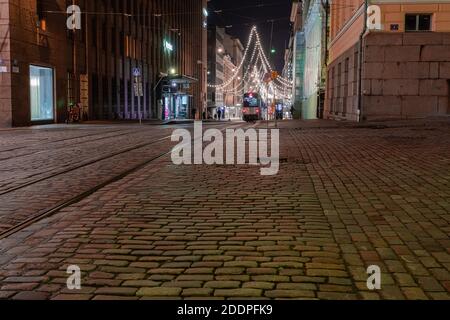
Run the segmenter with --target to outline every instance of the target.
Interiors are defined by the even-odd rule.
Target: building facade
[[[208,83],[216,85],[221,85],[224,81],[224,56],[225,50],[224,46],[225,36],[225,29],[214,26],[208,26],[208,52],[207,56],[208,64]],[[208,117],[213,118],[217,115],[217,109],[224,107],[224,101],[223,99],[224,93],[222,88],[218,88],[208,87],[208,103],[207,101],[208,108]]]
[[[81,105],[84,119],[163,119],[200,117],[206,106],[206,17],[205,12],[206,0],[112,0],[96,1],[36,0],[32,1],[1,1],[0,6],[0,120],[2,126],[25,126],[33,124],[63,122],[67,117],[67,107],[71,104]],[[68,30],[68,20],[75,23],[76,29]],[[77,5],[81,12],[71,10],[70,5]]]
[[[208,29],[208,83],[214,86],[208,88],[208,117],[213,118],[218,117],[218,112],[220,109],[221,119],[235,119],[241,117],[241,111],[244,87],[246,87],[243,77],[243,68],[237,69],[243,58],[244,48],[240,40],[228,34],[223,27],[211,26]],[[240,73],[225,87],[220,87],[226,79],[231,79],[236,73]],[[213,85],[220,85],[216,87]]]
[[[244,52],[244,48],[241,42],[238,38],[225,34],[224,49],[225,47],[225,59],[224,63],[226,76],[225,79],[234,77],[237,71],[238,76],[234,78],[229,87],[225,89],[224,103],[225,105],[225,117],[228,119],[242,119],[242,111],[243,97],[246,85],[244,77],[244,66],[237,70],[243,59]]]
[[[399,1],[387,0],[347,0],[344,7],[341,1],[331,1],[331,21],[325,118],[355,121],[383,119],[405,119],[417,117],[450,114],[450,1],[424,0]]]
[[[291,38],[286,56],[287,60],[292,59],[292,62],[286,60],[286,66],[288,67],[291,62],[294,82],[292,97],[293,95],[294,117],[307,120],[316,119],[322,117],[325,100],[326,74],[327,51],[328,35],[328,2],[321,0],[305,0],[300,2],[296,1],[293,5],[291,14],[292,32]]]
[[[322,117],[325,100],[326,74],[324,71],[326,68],[327,36],[328,28],[328,2],[321,0],[304,0],[303,5],[304,21],[303,25],[304,39],[304,72],[303,76],[304,82],[303,98],[302,115],[302,119],[308,120],[315,119]]]
[[[303,77],[304,73],[304,64],[305,60],[304,56],[305,50],[305,42],[304,33],[302,29],[303,20],[302,9],[302,3],[298,1],[293,1],[290,20],[291,22],[291,33],[289,42],[285,54],[285,66],[283,72],[285,78],[292,79],[293,86],[292,84],[291,100],[287,102],[292,107],[293,113],[293,117],[298,119],[301,118],[303,106],[304,81]]]

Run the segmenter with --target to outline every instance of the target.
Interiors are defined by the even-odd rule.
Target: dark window
[[[112,97],[111,102],[114,107],[117,106],[117,86],[116,77],[115,79],[113,76],[111,85]]]
[[[94,106],[97,106],[98,102],[98,78],[97,74],[93,74],[92,77],[92,98]]]
[[[115,54],[116,52],[116,43],[117,45],[116,36],[116,29],[114,26],[111,32],[111,50],[112,54]]]
[[[121,32],[120,35],[119,44],[120,56],[123,57],[125,52],[125,36],[123,32]]]
[[[107,41],[108,43],[107,38],[108,38],[107,35],[108,34],[107,31],[108,30],[107,27],[106,23],[107,22],[103,23],[102,28],[102,49],[107,50]]]
[[[41,20],[45,19],[44,6],[44,1],[42,0],[37,0],[37,15],[39,20]]]
[[[93,18],[91,27],[92,31],[91,30],[92,35],[91,40],[92,45],[95,49],[97,46],[97,19],[95,18]]]
[[[408,31],[431,31],[431,15],[429,14],[406,14],[405,19],[405,30]]]

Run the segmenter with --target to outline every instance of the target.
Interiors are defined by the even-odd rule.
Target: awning
[[[180,84],[188,84],[197,83],[199,80],[193,77],[187,76],[188,75],[184,75],[180,76],[170,76],[166,79],[173,83]]]

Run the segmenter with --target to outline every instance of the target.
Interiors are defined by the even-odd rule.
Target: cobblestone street
[[[303,122],[293,121],[280,123],[280,170],[277,176],[261,176],[259,167],[251,166],[205,165],[177,166],[172,163],[169,152],[174,144],[169,138],[175,128],[192,128],[192,125],[162,126],[112,125],[54,126],[0,131],[0,299],[221,299],[242,298],[267,299],[450,299],[450,117],[425,120],[361,124],[320,121]],[[71,290],[66,287],[68,265],[78,265],[82,271],[82,290]],[[367,288],[367,267],[378,265],[382,271],[382,289],[373,291]],[[247,127],[244,123],[225,123],[203,125],[221,129]],[[256,127],[265,128],[266,123],[258,123]]]

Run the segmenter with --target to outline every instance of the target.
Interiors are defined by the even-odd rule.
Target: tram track
[[[60,147],[52,148],[52,152],[56,150],[61,150],[67,148],[73,147],[74,145],[77,146],[88,143],[94,143],[98,141],[104,140],[117,137],[126,134],[133,134],[137,132],[134,130],[131,129],[127,130],[116,130],[108,132],[89,134],[84,136],[80,136],[63,139],[51,141],[46,143],[42,144],[43,147],[62,142],[65,142],[78,139],[82,139],[94,137],[99,135],[103,135],[114,134],[114,135],[105,136],[97,139],[89,140],[78,142],[73,145],[64,145]],[[0,161],[6,161],[11,159],[15,159],[32,155],[41,154],[50,151],[48,150],[43,150],[35,152],[30,152],[23,154],[18,155],[5,158],[0,158]],[[18,150],[25,149],[29,146],[21,146],[16,148],[10,149],[0,150],[0,154],[2,153],[15,151]]]
[[[105,180],[69,198],[63,200],[48,208],[43,209],[25,219],[0,232],[0,240],[4,239],[19,232],[31,225],[41,220],[54,215],[63,209],[81,201],[99,190],[136,172],[154,162],[172,153],[172,147],[167,151],[161,152]],[[114,157],[120,155],[152,145],[170,139],[172,136],[167,136],[147,143],[143,143],[100,158],[95,159],[72,168],[55,173],[46,177],[41,178],[0,193],[0,196],[8,194],[47,180],[76,170]],[[227,126],[221,130],[222,132],[233,127],[234,129],[245,126],[245,124],[239,124],[235,126]],[[192,143],[195,141],[192,138]]]
[[[89,196],[108,185],[120,180],[133,173],[143,168],[149,164],[171,153],[171,150],[160,154],[137,165],[101,183],[67,200],[61,202],[55,206],[37,213],[29,218],[9,229],[1,233],[0,234],[0,240],[1,240],[20,231],[36,222],[51,216],[55,214],[61,210],[71,205],[79,202],[85,198]]]
[[[67,169],[58,171],[51,174],[20,185],[5,190],[0,192],[0,197],[7,194],[24,188],[46,180],[68,173],[90,165],[98,162],[103,161],[128,152],[146,147],[147,146],[155,144],[162,141],[170,139],[171,136],[167,136],[162,138],[149,142],[136,145],[101,157],[94,158],[77,165],[71,167]]]

